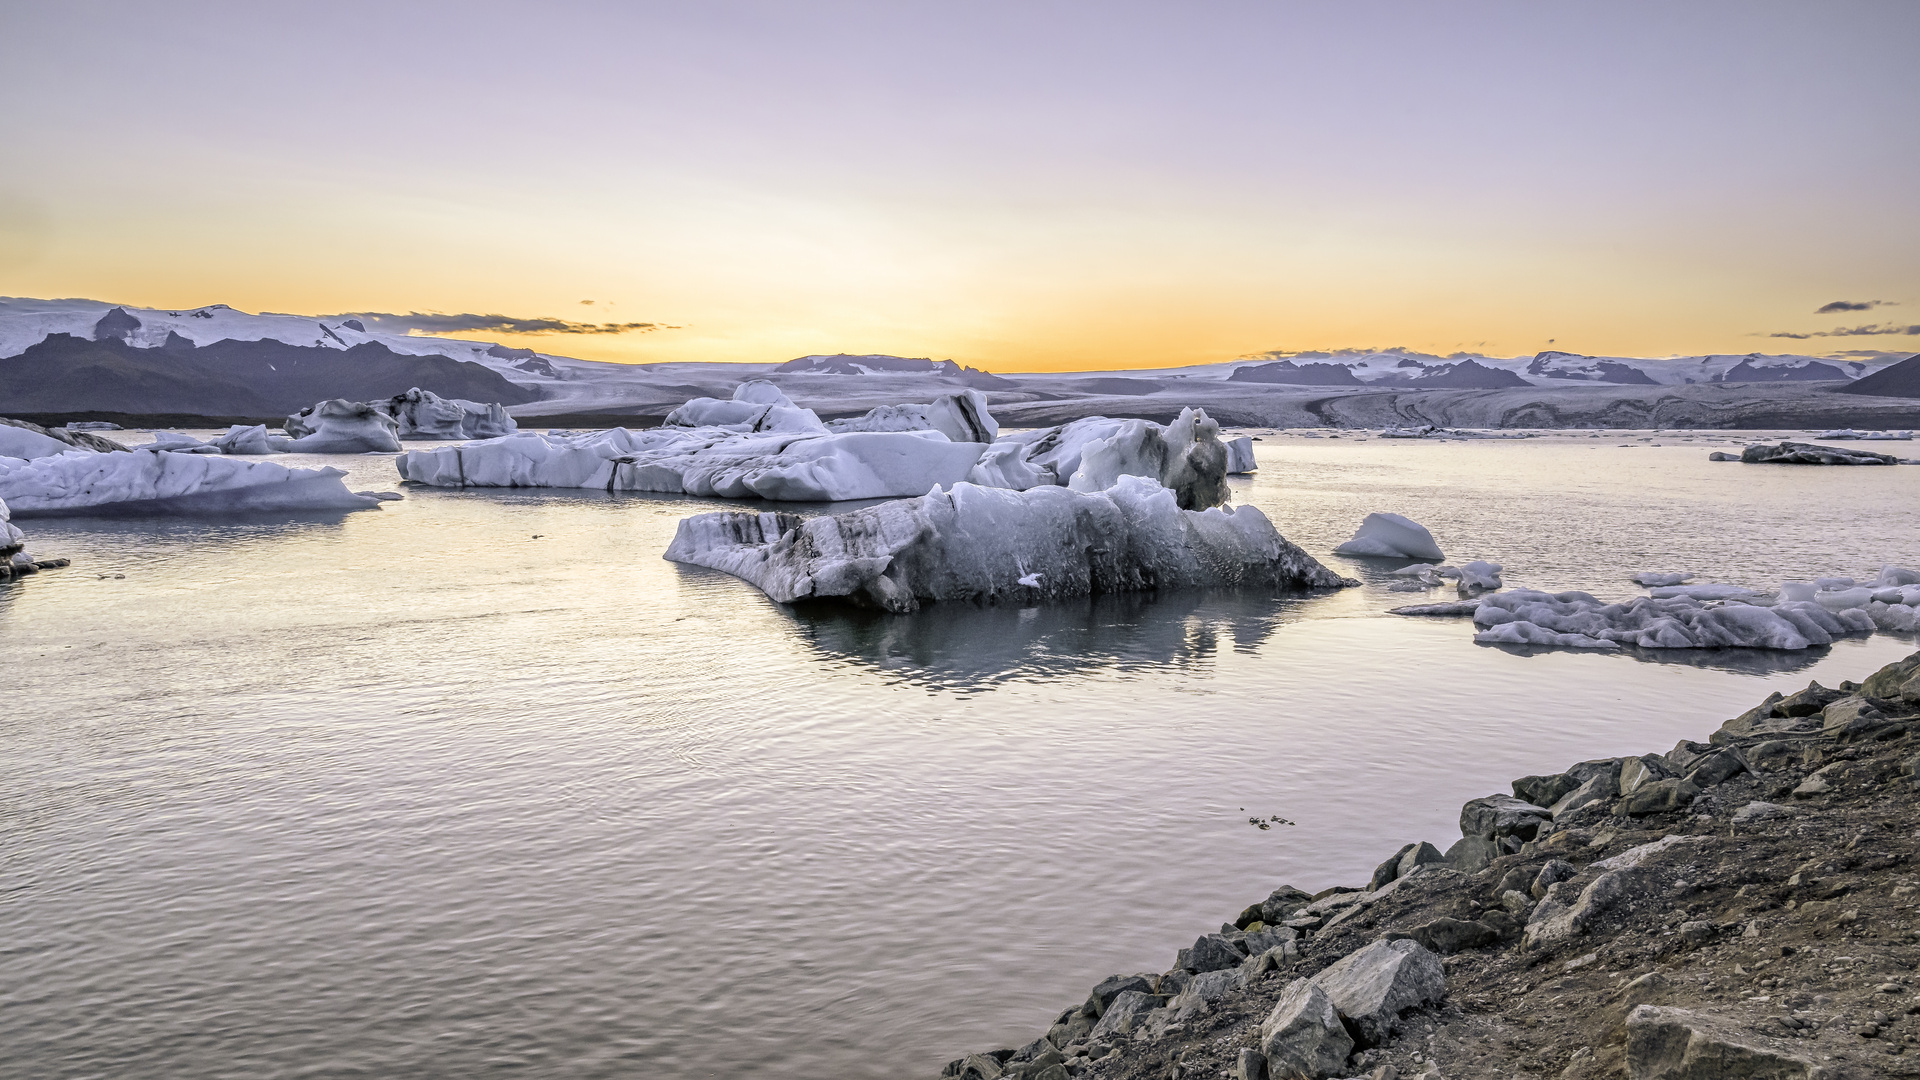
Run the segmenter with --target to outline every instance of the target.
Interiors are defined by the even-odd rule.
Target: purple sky
[[[737,4],[183,4],[17,4],[0,17],[0,293],[293,311],[440,311],[673,324],[657,332],[537,339],[544,350],[613,359],[766,360],[825,350],[933,355],[1004,369],[1185,363],[1268,350],[1400,345],[1436,351],[1726,352],[1920,348],[1907,333],[1779,340],[1767,334],[1920,324],[1920,86],[1911,60],[1920,36],[1920,4]],[[1862,312],[1815,314],[1834,300],[1889,302]]]

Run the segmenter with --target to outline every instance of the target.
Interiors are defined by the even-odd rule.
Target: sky
[[[309,313],[416,313],[549,353],[619,361],[767,361],[832,351],[938,357],[999,371],[1174,366],[1279,351],[1390,347],[1512,355],[1550,349],[1618,355],[1920,349],[1920,80],[1912,76],[1920,3],[1122,3],[326,3],[7,3],[0,16],[0,295]]]

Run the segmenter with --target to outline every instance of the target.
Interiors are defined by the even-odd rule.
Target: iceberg
[[[1546,593],[1527,589],[1483,595],[1474,613],[1477,642],[1487,644],[1550,645],[1575,648],[1614,648],[1625,645],[1656,649],[1693,648],[1747,648],[1798,650],[1831,643],[1837,636],[1873,632],[1874,620],[1862,609],[1831,610],[1812,601],[1783,601],[1770,605],[1704,601],[1688,596],[1665,598],[1642,597],[1611,605],[1583,592]]]
[[[457,398],[444,398],[416,387],[375,406],[396,420],[400,439],[465,440],[497,437],[517,432],[518,425],[501,404],[479,402]]]
[[[737,433],[822,433],[828,430],[813,411],[795,406],[774,384],[766,380],[751,380],[737,387],[730,400],[701,397],[690,400],[667,415],[663,423],[669,427],[692,428],[718,428]]]
[[[437,486],[582,488],[801,501],[833,501],[907,496],[963,480],[980,457],[981,444],[953,443],[934,431],[866,432],[808,436],[789,433],[738,435],[723,430],[663,428],[640,431],[618,428],[571,437],[526,432],[464,446],[408,451],[395,460],[402,479]]]
[[[396,452],[400,450],[398,422],[378,406],[341,399],[331,399],[309,407],[287,418],[283,426],[290,439],[286,448],[297,452],[320,453]]]
[[[0,424],[0,457],[25,460],[54,456],[75,449],[75,447],[35,428]]]
[[[932,403],[879,406],[860,416],[829,421],[824,425],[832,432],[936,430],[955,443],[990,443],[999,437],[999,426],[988,411],[986,399],[979,391],[969,389],[959,394],[939,396]]]
[[[1254,456],[1253,439],[1247,436],[1241,436],[1226,441],[1227,455],[1227,463],[1226,470],[1229,475],[1244,475],[1257,471],[1258,467]]]
[[[1281,536],[1257,508],[1184,510],[1173,491],[1145,476],[1124,476],[1103,492],[1082,492],[1050,484],[1021,491],[962,483],[921,496],[808,520],[792,514],[721,511],[683,519],[665,559],[721,570],[748,581],[780,603],[820,599],[902,613],[933,601],[1026,602],[1062,597],[1181,588],[1328,589],[1351,585]]]
[[[0,497],[17,516],[35,516],[111,512],[200,514],[269,511],[354,510],[378,506],[380,499],[350,492],[343,482],[346,472],[333,468],[291,469],[274,463],[239,461],[216,455],[184,454],[142,448],[124,454],[75,451],[16,464],[0,459]]]
[[[1504,568],[1499,564],[1478,560],[1465,563],[1458,568],[1458,590],[1462,596],[1470,596],[1477,593],[1497,590],[1502,587],[1501,574]]]
[[[1644,571],[1633,574],[1630,579],[1636,584],[1648,588],[1675,586],[1687,583],[1696,575],[1687,573],[1660,572]]]
[[[696,398],[672,412],[661,427],[637,431],[623,428],[580,434],[523,432],[462,446],[408,451],[396,461],[402,479],[437,486],[588,488],[802,501],[833,501],[916,496],[961,482],[1017,490],[1058,485],[1085,492],[1104,490],[1124,476],[1145,476],[1172,490],[1182,509],[1200,509],[1226,501],[1226,447],[1218,439],[1218,426],[1201,410],[1187,409],[1169,426],[1136,419],[1088,418],[1057,427],[1011,434],[991,443],[976,441],[999,432],[982,395],[970,390],[923,405],[885,406],[846,420],[823,425],[811,410],[794,407],[771,382],[744,383],[730,399]]]
[[[1335,548],[1335,553],[1345,555],[1414,559],[1438,563],[1444,560],[1444,556],[1431,534],[1425,527],[1401,515],[1389,513],[1370,513],[1352,538]]]
[[[0,498],[0,561],[9,560],[23,549],[25,544],[25,536],[17,527],[11,524],[10,513],[4,500]]]
[[[1910,430],[1858,430],[1846,428],[1827,431],[1813,437],[1820,439],[1831,440],[1866,441],[1911,441],[1914,433]]]

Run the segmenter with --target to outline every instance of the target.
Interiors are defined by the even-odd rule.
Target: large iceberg
[[[283,427],[291,439],[285,449],[308,453],[396,452],[400,450],[398,421],[377,405],[331,398],[288,417]]]
[[[978,390],[967,390],[959,394],[941,396],[931,403],[879,406],[860,416],[828,421],[825,426],[830,432],[936,430],[954,442],[991,443],[999,436],[999,425],[989,413],[984,396]]]
[[[748,580],[776,601],[831,600],[896,612],[912,611],[928,600],[1028,601],[1057,597],[1181,588],[1328,589],[1350,584],[1282,537],[1257,508],[1182,510],[1173,491],[1144,476],[1123,476],[1103,492],[1083,492],[1052,485],[1018,491],[959,482],[944,490],[839,514],[805,519],[790,514],[723,511],[683,519],[665,558],[720,570]]]
[[[446,398],[416,387],[374,406],[395,419],[401,439],[463,440],[491,438],[514,433],[519,429],[517,423],[500,404],[479,402],[457,398]]]
[[[1415,559],[1434,562],[1444,561],[1444,555],[1427,528],[1399,514],[1387,513],[1371,513],[1365,518],[1354,536],[1334,549],[1336,554],[1359,556]]]
[[[1077,491],[1103,491],[1123,476],[1145,476],[1173,490],[1181,508],[1197,509],[1224,503],[1226,454],[1215,423],[1200,410],[1187,409],[1170,425],[1097,417],[984,442],[999,431],[977,390],[942,397],[927,405],[886,406],[854,418],[823,425],[812,411],[794,406],[768,381],[743,383],[731,399],[697,398],[676,409],[661,427],[637,431],[623,428],[580,434],[524,432],[462,446],[405,452],[396,462],[403,479],[438,486],[591,488],[801,501],[832,501],[915,496],[959,482],[1020,490],[1061,485]]]
[[[215,455],[184,454],[144,449],[123,453],[70,452],[21,462],[0,458],[0,497],[19,517],[87,513],[212,513],[270,511],[357,510],[378,506],[380,499],[348,491],[342,469],[291,469],[274,463],[242,461]]]

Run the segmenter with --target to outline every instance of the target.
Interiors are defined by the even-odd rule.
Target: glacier
[[[818,600],[904,613],[935,601],[1030,602],[1062,597],[1183,588],[1331,589],[1358,583],[1343,579],[1282,537],[1257,508],[1182,510],[1175,493],[1150,477],[1127,475],[1097,493],[1052,484],[1019,490],[961,483],[914,498],[808,519],[779,512],[720,511],[682,519],[664,558],[728,572],[755,585],[778,603]]]
[[[331,468],[295,469],[268,462],[238,460],[218,455],[184,454],[143,448],[127,452],[103,453],[76,450],[26,461],[0,458],[0,498],[22,517],[93,513],[175,513],[180,514],[358,510],[379,506],[380,498],[352,493],[344,485],[345,471]]]

